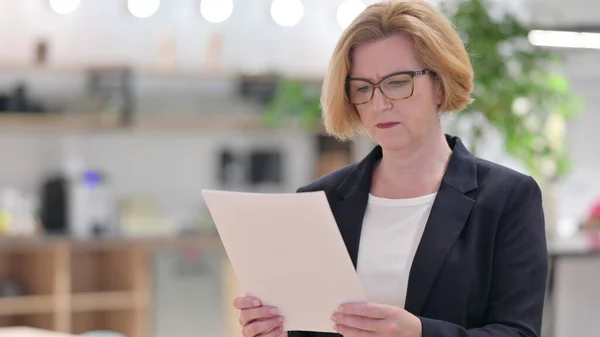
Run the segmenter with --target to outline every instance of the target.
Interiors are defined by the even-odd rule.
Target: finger
[[[387,331],[387,320],[382,319],[378,319],[362,316],[342,314],[343,313],[335,313],[331,318],[335,323],[362,330],[374,332],[382,332]]]
[[[283,335],[284,334],[283,327],[281,325],[267,332],[263,333],[262,333],[256,337],[279,337]],[[285,332],[286,337],[287,336],[287,332]]]
[[[345,314],[355,315],[360,316],[383,319],[388,317],[391,313],[391,307],[384,305],[373,303],[347,303],[340,306],[340,311]]]
[[[350,327],[340,324],[335,324],[334,326],[334,330],[345,337],[374,337],[377,335],[373,332],[367,331]]]
[[[274,307],[270,306],[262,306],[262,307],[246,309],[241,310],[240,317],[240,322],[243,326],[249,323],[254,320],[260,319],[269,318],[281,315],[278,309]]]
[[[246,337],[257,337],[261,335],[261,334],[265,334],[271,331],[280,327],[283,329],[283,317],[278,317],[276,318],[270,318],[266,319],[256,320],[246,325],[242,329],[242,334]]]
[[[234,300],[234,307],[241,310],[241,309],[245,309],[257,307],[261,306],[261,302],[258,298],[250,296],[246,296],[244,297],[236,297]]]
[[[269,332],[271,330],[283,324],[283,317],[277,317],[275,318],[271,318],[259,320],[256,320],[247,325],[242,328],[242,332],[245,337],[254,337],[263,333]]]

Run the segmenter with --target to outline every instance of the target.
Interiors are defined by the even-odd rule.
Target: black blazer
[[[531,177],[476,157],[467,150],[458,137],[445,136],[453,151],[410,271],[405,309],[422,319],[423,337],[509,337],[540,336],[543,306],[548,269],[548,261],[541,191],[537,183]],[[382,157],[382,149],[378,146],[360,162],[344,167],[300,188],[298,192],[319,191],[325,192],[352,261],[356,267],[362,223],[367,204],[374,164]],[[323,337],[330,334],[316,332],[291,331],[289,337]]]

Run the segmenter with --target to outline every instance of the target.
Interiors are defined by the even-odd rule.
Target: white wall
[[[600,258],[596,255],[591,257],[566,257],[558,261],[556,268],[554,305],[553,320],[545,323],[552,324],[555,331],[555,337],[594,337],[598,336],[598,318],[600,314]]]
[[[544,25],[556,27],[567,26],[598,25],[598,12],[600,9],[600,2],[593,0],[572,0],[568,1],[560,0],[528,0],[531,4],[532,11],[536,22]]]

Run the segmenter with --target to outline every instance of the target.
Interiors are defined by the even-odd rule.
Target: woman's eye
[[[408,81],[391,81],[393,82],[389,82],[388,85],[395,86],[395,87],[399,87],[404,85],[408,83]]]

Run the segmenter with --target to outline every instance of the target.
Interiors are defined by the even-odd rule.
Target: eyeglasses
[[[367,79],[361,78],[346,78],[346,95],[349,102],[354,105],[364,104],[370,101],[373,97],[377,87],[385,97],[394,101],[407,99],[413,95],[414,89],[414,77],[424,75],[430,71],[426,69],[421,70],[398,72],[387,75],[378,82],[374,83]]]

